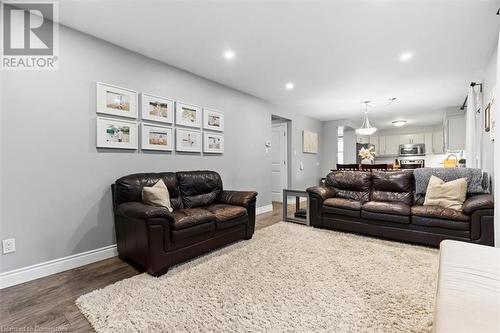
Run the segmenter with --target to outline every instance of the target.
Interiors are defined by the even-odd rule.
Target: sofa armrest
[[[306,190],[311,196],[315,196],[319,197],[322,201],[326,199],[334,196],[334,194],[333,190],[327,187],[313,186],[315,187],[310,187]]]
[[[242,206],[246,208],[255,200],[258,193],[253,191],[229,191],[223,190],[220,196],[219,201],[221,203],[232,205]]]
[[[481,195],[476,195],[469,198],[464,202],[463,209],[463,213],[469,215],[471,215],[474,211],[482,209],[493,209],[494,207],[494,197],[491,195],[487,194],[483,194]]]
[[[141,202],[126,202],[117,206],[115,213],[122,216],[145,220],[153,220],[158,221],[158,218],[164,218],[170,221],[173,221],[173,217],[167,208],[148,205]]]

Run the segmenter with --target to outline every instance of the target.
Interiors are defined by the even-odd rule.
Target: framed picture
[[[494,87],[491,92],[490,95],[490,103],[488,104],[489,108],[488,117],[489,115],[489,120],[490,132],[489,130],[490,141],[494,141],[495,139],[496,123],[496,112],[497,108],[496,103],[496,98],[495,93],[496,87]]]
[[[217,131],[224,131],[224,115],[222,112],[210,109],[204,109],[204,129],[212,130]]]
[[[201,128],[202,109],[201,107],[193,105],[180,102],[176,102],[176,124],[183,126]]]
[[[133,118],[137,118],[138,112],[137,92],[129,89],[114,86],[99,82],[96,85],[97,89],[96,94],[97,107],[96,112],[98,113]]]
[[[173,124],[174,120],[174,101],[169,99],[152,95],[141,93],[141,119],[165,123]]]
[[[317,154],[318,152],[318,134],[316,133],[304,130],[303,133],[303,152],[306,153],[310,153]]]
[[[224,135],[220,134],[210,133],[206,133],[205,131],[204,136],[204,147],[203,151],[207,153],[224,153]]]
[[[185,129],[177,128],[176,131],[176,151],[183,152],[201,152],[202,135],[200,131],[189,130]]]
[[[141,149],[144,150],[172,151],[173,147],[173,129],[169,127],[155,125],[143,123],[141,125]]]
[[[97,117],[97,148],[104,148],[131,149],[137,149],[138,143],[138,126],[136,122],[109,118]]]
[[[491,103],[488,103],[488,104],[485,109],[484,119],[485,123],[485,132],[489,132],[491,128],[491,113],[490,111]]]

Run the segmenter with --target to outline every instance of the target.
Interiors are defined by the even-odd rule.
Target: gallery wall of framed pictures
[[[214,109],[206,108],[193,104],[174,100],[170,98],[147,93],[139,93],[134,90],[97,81],[96,85],[97,141],[96,148],[106,148],[138,150],[140,141],[140,149],[146,151],[169,152],[177,151],[178,152],[189,153],[224,154],[224,113]]]

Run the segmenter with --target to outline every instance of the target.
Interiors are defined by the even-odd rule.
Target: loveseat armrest
[[[253,191],[231,191],[223,190],[220,196],[219,201],[220,203],[232,205],[242,206],[246,208],[253,202],[254,202],[258,193]]]
[[[485,194],[480,194],[482,195],[477,195],[469,197],[464,203],[463,208],[463,213],[469,215],[471,215],[474,211],[482,209],[493,209],[494,207],[494,199],[493,195]]]
[[[145,220],[157,221],[161,218],[164,218],[170,221],[173,221],[173,217],[167,208],[148,205],[141,202],[126,202],[117,206],[115,213],[122,216]]]
[[[326,187],[314,186],[315,187],[310,187],[306,189],[310,196],[316,196],[320,198],[323,201],[328,198],[334,197],[334,191],[330,188]]]

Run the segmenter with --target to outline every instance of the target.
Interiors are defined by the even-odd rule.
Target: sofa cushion
[[[203,223],[196,225],[190,227],[178,230],[172,230],[171,233],[173,242],[178,242],[178,241],[194,237],[203,234],[209,233],[215,231],[216,227],[216,221],[209,222]]]
[[[327,175],[325,185],[333,190],[334,197],[355,200],[365,202],[369,200],[369,197],[371,185],[371,173],[355,171],[334,171]]]
[[[247,211],[244,207],[224,204],[214,204],[203,208],[214,214],[217,222],[225,222],[232,219],[247,215]]]
[[[185,172],[177,172],[177,177],[180,191],[183,203],[186,208],[190,208],[210,205],[215,202],[222,192],[222,181],[220,176],[218,173],[211,171],[189,171]]]
[[[374,201],[370,201],[363,204],[362,207],[363,210],[366,211],[377,213],[391,214],[396,215],[409,216],[411,211],[411,207],[403,202],[386,202]]]
[[[213,222],[216,220],[216,216],[212,213],[205,209],[199,208],[189,208],[175,211],[171,213],[173,217],[174,222],[173,227],[174,230],[179,230],[203,224],[209,222]]]
[[[361,210],[361,216],[363,219],[370,220],[374,220],[386,222],[390,222],[402,224],[409,224],[410,222],[410,216],[404,215],[389,214],[381,212],[374,212],[363,210]]]
[[[171,213],[173,211],[170,200],[168,189],[161,178],[153,187],[143,187],[142,196],[142,202],[148,205],[163,207],[167,208]]]
[[[450,208],[461,212],[464,201],[466,200],[467,187],[467,178],[462,178],[447,182],[445,182],[441,179],[435,176],[431,176],[427,189],[423,206],[439,206],[445,208]]]
[[[172,207],[174,210],[183,208],[183,206],[177,181],[177,177],[175,173],[171,172],[165,172],[163,173],[137,173],[122,177],[117,180],[114,185],[114,203],[115,207],[125,202],[142,202],[142,192],[144,187],[151,187],[157,183],[161,179],[167,187]]]
[[[370,201],[398,202],[402,202],[408,205],[413,204],[413,193],[415,185],[414,181],[413,172],[412,170],[404,170],[400,171],[373,171],[372,192],[371,190]]]
[[[361,210],[356,210],[341,208],[330,206],[323,205],[322,208],[322,212],[328,214],[339,215],[346,216],[355,217],[359,218],[361,215]]]
[[[446,229],[453,230],[470,231],[470,221],[451,220],[438,218],[418,216],[411,216],[411,223],[415,225],[419,225],[421,226],[441,228]]]
[[[445,208],[438,206],[412,206],[411,209],[411,214],[415,216],[427,217],[434,218],[449,220],[464,221],[470,221],[470,216],[464,214],[460,211],[453,209],[449,208]]]
[[[326,206],[339,208],[353,210],[360,210],[361,208],[361,202],[356,200],[339,198],[327,198],[322,204]]]

